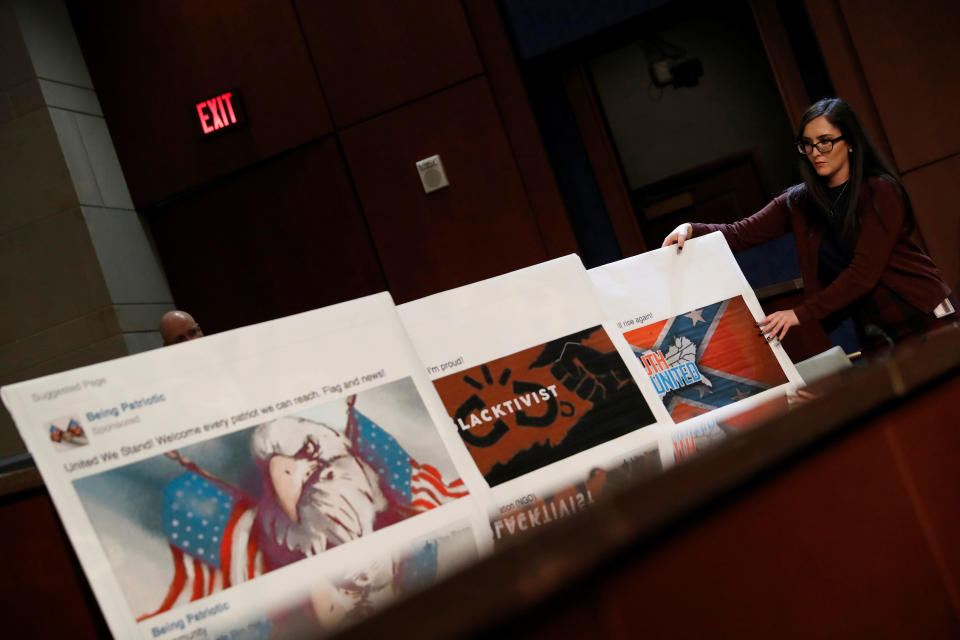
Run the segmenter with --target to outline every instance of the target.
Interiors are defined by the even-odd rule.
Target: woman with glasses
[[[803,182],[786,190],[756,214],[733,224],[683,223],[662,242],[664,247],[677,243],[680,252],[686,239],[721,230],[733,251],[741,251],[793,231],[806,294],[803,303],[793,309],[771,313],[758,323],[766,339],[782,339],[791,327],[816,321],[829,325],[847,315],[853,317],[863,349],[886,345],[886,336],[895,342],[954,320],[956,301],[932,260],[909,236],[914,226],[913,206],[900,179],[882,158],[850,106],[838,97],[820,100],[807,109],[800,122],[796,148],[800,157]]]

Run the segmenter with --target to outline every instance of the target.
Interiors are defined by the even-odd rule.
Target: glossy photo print
[[[476,465],[490,486],[497,485],[652,423],[654,419],[649,407],[621,357],[603,328],[596,326],[435,380],[434,384],[455,427]]]
[[[410,377],[347,397],[306,408],[223,436],[160,454],[142,461],[76,480],[73,484],[136,619],[143,620],[359,538],[468,494]]]
[[[767,342],[760,336],[753,317],[740,295],[624,333],[625,338],[644,368],[674,422],[680,422],[739,401],[788,382],[787,377]]]

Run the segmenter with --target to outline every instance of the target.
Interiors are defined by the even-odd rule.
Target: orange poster
[[[602,327],[597,326],[434,380],[435,385],[450,417],[476,465],[491,487],[654,422],[651,411],[618,352]]]

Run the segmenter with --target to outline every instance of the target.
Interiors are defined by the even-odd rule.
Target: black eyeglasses
[[[833,148],[835,142],[845,139],[842,135],[832,139],[825,139],[815,143],[797,141],[796,147],[799,153],[805,155],[811,154],[815,147],[821,154],[829,153]]]

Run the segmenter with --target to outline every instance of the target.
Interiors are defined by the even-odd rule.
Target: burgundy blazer
[[[732,224],[711,224],[693,223],[693,237],[720,230],[735,253],[793,231],[806,294],[804,302],[794,309],[800,324],[814,319],[819,320],[848,305],[869,292],[881,282],[914,306],[925,312],[930,312],[951,293],[934,262],[910,238],[906,227],[904,202],[895,183],[873,176],[862,187],[858,205],[861,227],[855,242],[854,255],[850,265],[828,286],[824,287],[817,278],[822,227],[812,224],[802,202],[788,206],[786,194],[781,194],[754,215]]]

